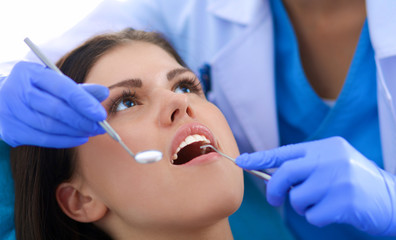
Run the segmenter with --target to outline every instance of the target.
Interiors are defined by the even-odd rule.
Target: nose
[[[171,91],[167,91],[162,94],[161,99],[161,106],[159,116],[160,120],[160,124],[164,126],[168,126],[186,117],[194,118],[194,113],[189,99],[188,94],[178,93]]]

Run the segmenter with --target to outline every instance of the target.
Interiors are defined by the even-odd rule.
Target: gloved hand
[[[285,146],[271,150],[240,155],[235,161],[241,168],[258,170],[278,167],[267,184],[267,200],[271,205],[278,206],[282,204],[287,194],[289,194],[290,203],[296,212],[306,217],[307,221],[316,226],[323,226],[333,223],[341,223],[350,224],[363,231],[377,235],[396,235],[396,177],[382,170],[352,147],[347,141],[340,137],[333,137],[328,139]]]
[[[26,62],[19,62],[14,67],[8,77],[0,83],[0,136],[5,142],[14,147],[21,145],[33,145],[46,147],[63,148],[78,146],[88,141],[88,137],[104,133],[103,128],[96,122],[106,119],[107,113],[100,103],[108,96],[109,92],[107,87],[94,84],[77,84],[69,78],[39,64]]]

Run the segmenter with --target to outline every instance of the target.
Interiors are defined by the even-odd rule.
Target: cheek
[[[224,116],[220,110],[216,106],[209,102],[208,102],[207,106],[203,107],[201,111],[203,111],[207,114],[200,114],[205,117],[203,119],[216,137],[216,139],[224,152],[231,157],[236,158],[240,154],[233,134]]]
[[[116,203],[120,206],[124,204],[122,202],[128,194],[128,201],[139,201],[138,196],[145,194],[153,194],[147,187],[162,181],[157,179],[161,176],[165,178],[168,173],[163,171],[156,174],[163,166],[161,166],[167,162],[161,161],[157,164],[143,164],[137,163],[133,157],[129,155],[124,148],[107,134],[103,134],[89,139],[89,142],[83,145],[78,148],[80,168],[87,181],[101,198],[108,202],[108,205],[114,205],[110,202]],[[154,126],[152,122],[148,121],[144,114],[135,114],[127,110],[122,112],[117,113],[118,115],[108,119],[109,123],[120,136],[129,149],[134,153],[150,149],[157,149],[162,150],[160,147],[163,142],[159,129]]]
[[[143,165],[135,162],[133,158],[113,140],[106,136],[98,136],[91,139],[87,144],[80,146],[78,151],[79,157],[78,161],[80,170],[83,177],[85,186],[93,193],[96,199],[106,205],[112,215],[125,217],[126,216],[135,218],[147,215],[147,213],[142,213],[142,206],[146,205],[150,206],[155,204],[155,200],[160,192],[156,189],[148,186],[153,186],[160,181],[159,179],[158,166]],[[148,206],[147,209],[152,209]]]
[[[149,120],[152,119],[156,119],[151,115],[153,111],[147,111],[147,109],[139,109],[139,111],[133,112],[126,110],[122,112],[118,113],[117,117],[112,118],[108,121],[131,151],[136,154],[138,152],[150,149],[157,149],[162,150],[161,147],[164,142],[166,142],[165,136],[155,123],[155,120]]]
[[[162,161],[152,164],[139,164],[115,141],[106,134],[90,138],[89,142],[79,147],[78,148],[78,168],[85,182],[86,186],[90,188],[97,198],[107,206],[109,210],[117,215],[123,215],[132,216],[135,220],[144,221],[142,219],[152,214],[151,212],[159,212],[159,209],[155,209],[159,198],[163,197],[169,200],[176,192],[173,186],[176,186],[175,182],[166,166],[167,161]],[[133,150],[137,144],[131,144],[129,136],[124,134],[123,141]],[[144,208],[141,206],[148,206]]]
[[[83,145],[78,148],[79,164],[79,168],[87,183],[96,190],[103,190],[105,192],[112,188],[118,187],[119,179],[121,177],[123,172],[127,172],[134,173],[135,169],[133,167],[134,165],[133,160],[123,148],[107,135],[95,136],[97,137],[90,138],[89,142]]]

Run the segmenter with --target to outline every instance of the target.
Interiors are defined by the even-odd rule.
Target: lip
[[[197,134],[205,136],[210,142],[210,144],[217,148],[217,146],[214,135],[212,133],[209,128],[199,123],[187,123],[189,124],[182,125],[176,132],[173,138],[170,151],[172,156],[174,155],[178,147],[181,143],[181,142],[185,140],[186,137],[192,135]],[[211,155],[212,154],[206,154],[202,156],[200,156],[183,165],[186,165],[193,161],[206,158],[209,156],[205,156],[207,155]]]

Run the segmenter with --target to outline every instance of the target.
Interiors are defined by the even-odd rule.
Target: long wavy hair
[[[66,240],[111,239],[111,237],[91,223],[83,223],[75,221],[65,215],[57,203],[55,194],[58,185],[71,179],[75,170],[77,155],[75,148],[61,149],[47,148],[32,146],[22,146],[11,149],[10,155],[11,165],[15,186],[15,223],[17,239],[26,240],[45,240],[49,239]],[[123,31],[95,36],[64,56],[56,63],[63,73],[78,83],[83,83],[90,70],[99,58],[115,47],[131,41],[142,41],[157,45],[174,57],[179,64],[186,66],[182,59],[161,34],[153,32],[146,32],[129,29]]]

